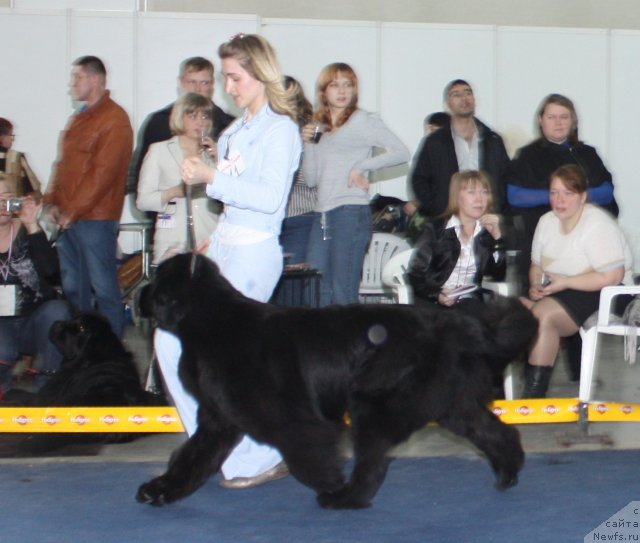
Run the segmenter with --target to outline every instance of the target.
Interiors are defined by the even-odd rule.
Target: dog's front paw
[[[503,473],[498,477],[495,486],[498,490],[505,490],[514,486],[518,485],[518,473],[513,474]]]
[[[138,490],[136,496],[136,500],[141,503],[144,503],[155,506],[161,506],[173,501],[167,498],[167,486],[165,481],[162,477],[158,477],[150,481],[141,485]]]
[[[371,505],[369,501],[355,498],[348,491],[348,487],[346,487],[336,492],[322,492],[318,494],[317,499],[318,502],[321,507],[327,509],[361,509],[369,507]]]

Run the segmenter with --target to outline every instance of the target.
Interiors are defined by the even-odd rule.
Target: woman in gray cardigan
[[[373,171],[407,162],[410,152],[376,115],[358,109],[358,84],[356,74],[348,64],[335,63],[323,68],[316,85],[317,107],[313,123],[303,129],[304,150],[303,173],[306,184],[318,189],[316,212],[310,235],[308,258],[310,265],[322,273],[320,305],[357,303],[363,260],[371,235],[371,218],[368,174]]]

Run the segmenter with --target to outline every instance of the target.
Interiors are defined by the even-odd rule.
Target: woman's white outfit
[[[282,272],[283,258],[278,238],[294,173],[299,165],[301,145],[298,127],[288,117],[274,113],[268,105],[249,120],[244,116],[228,127],[218,142],[219,161],[213,183],[206,186],[207,195],[223,202],[225,206],[216,231],[212,234],[207,256],[217,263],[221,272],[235,288],[248,297],[264,302],[269,300]],[[193,435],[197,426],[197,402],[183,387],[178,377],[178,364],[181,352],[180,342],[174,335],[158,329],[155,336],[156,352],[165,381],[188,434]],[[282,459],[278,451],[245,436],[221,466],[225,479],[256,476],[276,466]]]

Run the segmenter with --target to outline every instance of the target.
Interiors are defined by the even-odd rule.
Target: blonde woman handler
[[[280,70],[273,50],[263,37],[255,35],[238,35],[219,47],[226,92],[245,113],[229,126],[218,141],[218,162],[216,170],[198,158],[187,158],[182,165],[182,177],[186,184],[206,184],[207,195],[224,203],[224,210],[206,253],[220,268],[222,274],[243,294],[258,301],[268,301],[282,272],[283,258],[278,239],[293,175],[299,164],[301,145],[294,103],[284,89]],[[289,473],[278,451],[268,446],[258,444],[246,435],[221,466],[225,480],[221,484],[227,488],[248,488],[283,477]],[[159,329],[155,337],[156,351],[165,380],[187,431],[191,436],[196,430],[197,402],[183,387],[177,375],[181,347],[176,337]]]

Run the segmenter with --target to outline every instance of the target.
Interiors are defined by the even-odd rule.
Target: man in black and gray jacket
[[[501,213],[506,201],[504,183],[504,176],[509,160],[502,138],[475,117],[475,98],[471,86],[464,80],[458,79],[449,83],[444,89],[444,100],[451,117],[450,125],[436,131],[424,139],[421,147],[415,157],[411,179],[413,190],[423,213],[432,218],[439,216],[445,211],[449,197],[449,184],[453,173],[464,170],[482,170],[488,174],[494,186],[494,209]]]
[[[138,178],[143,161],[151,144],[169,139],[173,136],[169,126],[169,120],[173,104],[173,102],[164,108],[150,114],[141,128],[138,147],[135,152],[130,171],[127,186],[127,192],[136,192]],[[181,63],[177,80],[180,93],[195,92],[213,101],[213,96],[215,85],[213,63],[204,57],[190,57]],[[235,118],[225,112],[221,108],[214,104],[213,109],[211,137],[215,143],[223,131]]]

